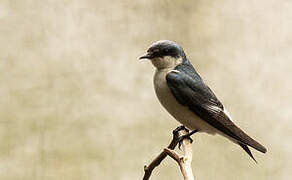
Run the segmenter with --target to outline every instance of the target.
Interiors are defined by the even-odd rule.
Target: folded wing
[[[266,152],[266,148],[254,140],[250,137],[232,122],[229,117],[225,112],[222,103],[217,99],[215,95],[208,86],[204,84],[199,75],[192,77],[192,73],[195,73],[195,71],[190,73],[189,70],[184,67],[177,66],[176,71],[169,72],[166,77],[167,83],[172,93],[180,104],[186,106],[193,112],[203,120],[212,126],[226,135],[230,137],[235,141],[254,159],[252,155],[247,146],[248,145],[261,152],[264,153]]]

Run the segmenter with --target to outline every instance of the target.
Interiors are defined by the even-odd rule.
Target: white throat
[[[177,58],[169,56],[165,56],[163,57],[155,58],[151,60],[152,64],[159,70],[164,69],[172,69],[178,65],[178,64],[182,63],[182,58],[180,57]]]

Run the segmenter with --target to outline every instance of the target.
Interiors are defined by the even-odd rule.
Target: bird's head
[[[186,57],[184,52],[182,48],[176,43],[172,41],[166,40],[159,40],[151,45],[147,51],[147,53],[139,58],[140,59],[146,59],[151,60],[152,64],[158,69],[173,68],[179,64],[183,62],[183,61]]]

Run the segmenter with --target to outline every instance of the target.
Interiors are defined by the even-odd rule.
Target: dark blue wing
[[[167,83],[172,93],[180,104],[186,106],[193,112],[203,120],[218,130],[232,138],[240,144],[244,146],[248,145],[262,152],[266,152],[265,148],[257,142],[251,138],[233,123],[229,118],[227,114],[225,114],[223,105],[216,97],[214,93],[210,89],[202,80],[196,72],[191,69],[186,69],[192,67],[181,67],[176,68],[177,71],[172,71],[168,73],[166,77]]]

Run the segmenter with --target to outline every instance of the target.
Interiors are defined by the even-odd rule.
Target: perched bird
[[[248,146],[249,146],[263,153],[267,151],[265,147],[250,137],[232,122],[232,118],[226,110],[221,102],[217,98],[210,88],[206,85],[187,58],[181,46],[174,42],[167,40],[161,40],[152,44],[147,51],[147,53],[139,58],[151,60],[152,64],[157,68],[154,77],[154,86],[157,97],[164,108],[178,121],[192,131],[190,134],[197,132],[205,132],[209,134],[220,134],[229,139],[233,142],[241,146],[252,159],[256,161],[251,152]]]

